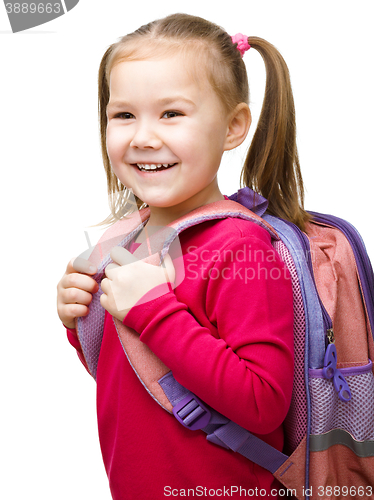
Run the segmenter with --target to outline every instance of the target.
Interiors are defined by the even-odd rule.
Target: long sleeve
[[[142,341],[171,369],[176,379],[212,407],[240,425],[257,434],[268,434],[280,426],[287,412],[291,400],[293,369],[293,307],[291,281],[285,267],[272,247],[268,235],[262,228],[252,227],[249,235],[244,234],[241,223],[236,225],[242,230],[226,234],[219,247],[204,254],[196,248],[185,261],[185,283],[178,286],[175,291],[133,307],[125,318],[124,323],[138,332]]]
[[[69,342],[76,350],[78,356],[80,360],[88,372],[89,373],[90,373],[85,359],[83,353],[77,334],[76,330],[65,327],[67,332],[67,337]]]

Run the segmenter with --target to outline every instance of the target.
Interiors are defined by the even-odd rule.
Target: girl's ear
[[[226,139],[225,144],[224,151],[232,150],[241,144],[245,139],[247,135],[252,121],[251,114],[249,107],[246,103],[239,103],[236,107],[232,113],[228,126],[228,130]]]

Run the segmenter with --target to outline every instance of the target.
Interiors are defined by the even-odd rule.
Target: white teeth
[[[164,167],[167,168],[175,164],[140,164],[138,163],[136,164],[140,170],[154,170],[158,168]]]

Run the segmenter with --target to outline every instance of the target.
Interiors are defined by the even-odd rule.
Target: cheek
[[[130,184],[129,173],[123,163],[124,147],[122,134],[119,134],[117,130],[109,129],[108,127],[106,137],[106,148],[112,169],[114,174],[124,186],[131,187]]]
[[[118,129],[113,129],[108,126],[106,134],[106,147],[108,155],[111,161],[118,160],[120,156],[123,151],[123,135],[119,133]]]
[[[106,147],[107,153],[111,162],[113,161],[114,146],[115,146],[113,139],[113,136],[109,133],[107,131],[106,142]]]
[[[187,160],[192,160],[196,161],[197,158],[201,157],[205,150],[207,145],[206,136],[206,131],[202,126],[196,125],[173,131],[165,138],[165,143],[172,149],[174,148],[175,153],[186,161]]]

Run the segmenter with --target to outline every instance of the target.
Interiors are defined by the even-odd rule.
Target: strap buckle
[[[201,429],[207,426],[209,422],[211,417],[211,413],[208,409],[195,395],[191,393],[184,398],[173,407],[173,413],[176,418],[182,425],[191,430],[196,430]]]

